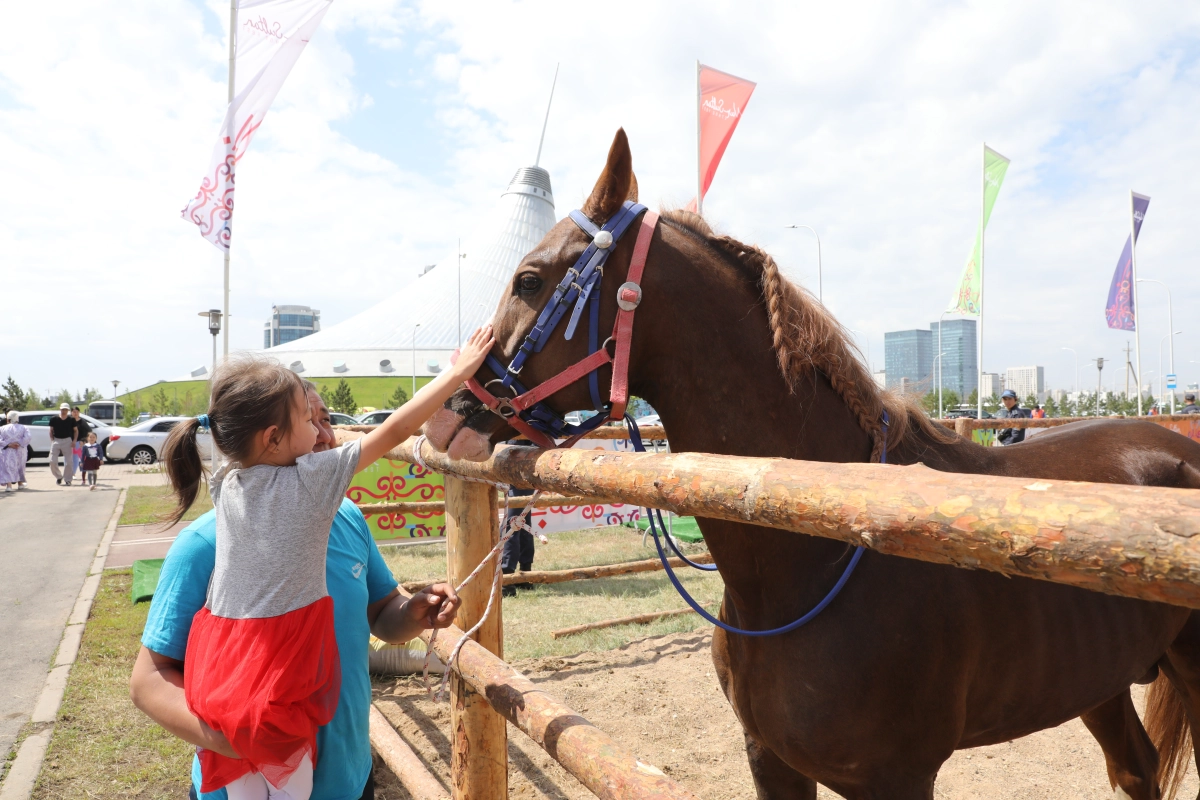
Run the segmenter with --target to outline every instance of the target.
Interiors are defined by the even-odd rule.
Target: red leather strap
[[[556,445],[553,440],[527,423],[517,414],[513,414],[504,418],[512,427],[542,449],[554,449]],[[501,405],[500,401],[472,376],[465,381],[469,390],[475,395],[477,399],[491,410],[496,411]]]
[[[612,360],[606,349],[601,348],[555,376],[549,380],[540,384],[516,398],[512,402],[513,407],[519,411],[523,411],[586,376],[595,369]]]
[[[629,397],[628,375],[632,333],[635,312],[637,308],[627,311],[618,309],[613,335],[615,346],[610,391],[611,419],[618,420],[623,417]],[[642,218],[638,235],[628,271],[627,282],[640,285],[641,278],[645,267],[651,242],[659,217],[657,213],[648,209]]]

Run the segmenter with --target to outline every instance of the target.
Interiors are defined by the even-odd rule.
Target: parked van
[[[89,404],[87,413],[91,417],[112,426],[119,425],[123,419],[123,404],[114,400],[98,400]]]

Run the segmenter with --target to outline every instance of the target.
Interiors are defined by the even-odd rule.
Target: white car
[[[31,435],[31,440],[28,449],[28,459],[41,458],[48,458],[51,446],[50,419],[59,416],[59,409],[46,409],[39,411],[31,411],[19,412],[19,423],[28,427]],[[95,433],[103,451],[106,450],[113,429],[101,422],[86,414],[81,414],[81,418],[89,423]]]
[[[146,466],[154,463],[159,459],[161,451],[170,432],[180,421],[191,419],[190,417],[158,417],[136,424],[128,428],[116,427],[111,430],[107,452],[110,461],[127,460],[137,466]],[[202,458],[207,461],[210,457],[211,447],[211,435],[204,429],[197,437],[197,445]]]

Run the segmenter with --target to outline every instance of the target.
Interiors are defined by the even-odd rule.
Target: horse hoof
[[[443,407],[437,410],[424,425],[424,431],[427,441],[439,452],[446,452],[455,434],[462,425],[464,418],[450,409]]]
[[[478,462],[485,461],[492,454],[492,445],[487,437],[469,428],[461,428],[454,437],[446,452],[451,459],[460,459]]]

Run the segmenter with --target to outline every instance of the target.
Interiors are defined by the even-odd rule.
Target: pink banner
[[[756,83],[698,64],[698,84],[699,188],[701,203],[713,181],[717,168],[755,88]]]

